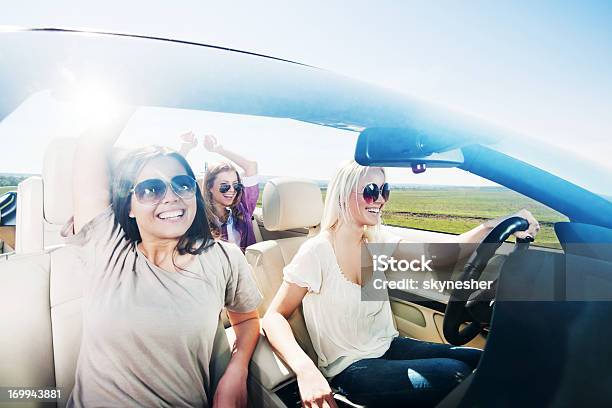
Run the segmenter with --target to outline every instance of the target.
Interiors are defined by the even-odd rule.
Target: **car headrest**
[[[263,220],[265,228],[270,231],[281,231],[295,228],[314,227],[320,224],[323,211],[323,206],[322,195],[319,187],[315,182],[306,179],[284,178],[275,178],[268,181],[264,188],[262,200]]]
[[[44,216],[47,222],[60,225],[69,220],[73,213],[72,193],[73,189],[73,175],[72,171],[74,154],[76,149],[76,138],[61,138],[52,140],[46,149],[43,164],[43,170],[42,174],[44,186],[43,197],[43,206]]]

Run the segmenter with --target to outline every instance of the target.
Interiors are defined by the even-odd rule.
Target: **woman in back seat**
[[[204,185],[207,216],[210,222],[213,234],[226,241],[234,243],[240,247],[243,252],[250,245],[254,244],[256,240],[253,228],[252,218],[258,199],[259,194],[258,175],[258,165],[256,161],[249,160],[238,154],[226,149],[218,142],[216,136],[206,135],[203,144],[207,150],[221,155],[235,163],[244,171],[241,176],[231,162],[221,162],[210,167],[206,170]],[[197,144],[197,140],[191,131],[180,136],[183,141],[180,151],[185,157]]]
[[[192,170],[182,155],[168,148],[148,147],[130,152],[115,169],[111,187],[106,157],[129,116],[125,113],[109,124],[90,132],[79,140],[74,162],[74,222],[65,232],[74,234],[67,242],[75,244],[84,264],[83,331],[74,387],[68,406],[183,406],[206,407],[210,405],[246,407],[248,364],[259,335],[259,321],[256,309],[261,299],[244,256],[236,246],[215,241],[211,235],[204,202]],[[211,395],[209,365],[220,313],[225,306],[237,337],[231,360],[217,387],[215,395]]]
[[[389,198],[389,188],[382,168],[360,166],[353,161],[341,168],[328,186],[320,234],[304,243],[289,265],[284,268],[284,281],[264,316],[263,327],[270,342],[296,374],[302,400],[306,407],[335,407],[329,382],[353,402],[372,407],[411,407],[434,406],[454,387],[476,367],[481,353],[478,349],[425,342],[397,336],[389,300],[362,301],[361,248],[363,243],[387,243],[394,255],[400,238],[380,232],[381,210]],[[287,320],[301,304],[312,345],[319,356],[317,368],[297,343]],[[486,223],[457,237],[456,243],[477,243],[506,216]],[[528,211],[523,210],[517,214],[530,221],[530,230],[519,234],[521,238],[528,234],[534,237],[539,225]],[[466,249],[475,248],[476,244],[462,246]]]

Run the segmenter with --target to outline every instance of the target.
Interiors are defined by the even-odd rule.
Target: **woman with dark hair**
[[[67,406],[210,406],[246,406],[248,364],[259,335],[259,322],[256,308],[261,299],[244,256],[235,246],[215,241],[210,231],[203,199],[192,170],[182,155],[168,148],[148,147],[129,152],[115,170],[110,184],[107,157],[127,118],[127,114],[79,139],[74,162],[74,220],[67,232],[69,243],[74,243],[86,270],[83,303],[83,332],[74,388]],[[214,339],[221,311],[225,307],[236,334],[231,360],[217,387],[212,401],[209,367]]]
[[[258,200],[259,190],[257,175],[258,165],[256,161],[251,161],[236,153],[224,148],[218,142],[215,136],[205,135],[204,146],[207,150],[221,155],[238,165],[244,172],[241,176],[234,165],[229,162],[218,163],[208,168],[205,175],[204,184],[204,189],[207,213],[208,218],[211,222],[211,229],[215,235],[226,241],[234,243],[244,252],[246,247],[256,242],[252,221],[252,216]],[[182,143],[180,151],[185,157],[190,150],[198,144],[192,131],[181,135]]]

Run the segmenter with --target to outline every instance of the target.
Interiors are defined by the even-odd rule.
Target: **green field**
[[[383,211],[383,223],[388,225],[459,234],[479,225],[489,219],[511,214],[523,208],[527,209],[532,212],[542,227],[534,245],[556,248],[561,248],[553,230],[554,222],[567,221],[566,217],[547,207],[519,194],[503,188],[454,187],[444,188],[420,188],[392,190],[391,197]]]
[[[453,233],[461,233],[476,226],[489,219],[511,214],[523,208],[528,209],[540,223],[542,227],[534,245],[561,248],[554,233],[553,226],[555,222],[567,221],[567,218],[555,211],[533,200],[514,192],[503,189],[469,188],[453,188],[449,189],[434,189],[394,190],[390,200],[386,206],[383,215],[384,224]]]
[[[15,186],[0,186],[0,195],[1,195],[7,192],[12,191],[17,191],[17,187]]]

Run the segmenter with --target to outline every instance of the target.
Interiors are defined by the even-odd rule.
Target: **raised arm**
[[[180,135],[181,143],[179,150],[179,152],[182,156],[186,158],[189,152],[197,146],[197,139],[193,131],[189,131]]]
[[[258,166],[257,162],[247,159],[241,155],[237,153],[230,151],[226,149],[220,144],[218,142],[215,136],[209,135],[205,135],[204,144],[205,148],[210,151],[222,155],[236,164],[245,171],[243,175],[247,177],[256,175],[258,172]]]
[[[73,195],[74,229],[75,234],[79,232],[82,227],[108,207],[110,203],[110,177],[109,158],[112,147],[135,109],[131,108],[124,108],[121,112],[106,119],[104,123],[98,125],[86,131],[78,140],[73,163]]]
[[[327,381],[320,372],[314,363],[302,349],[297,342],[287,319],[291,316],[300,305],[308,290],[293,283],[283,282],[271,303],[263,319],[263,328],[270,343],[280,356],[296,374],[301,397],[305,406],[314,407],[323,407],[325,402],[331,407],[336,407],[330,387]]]

